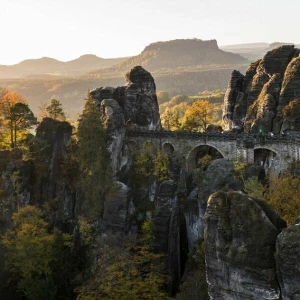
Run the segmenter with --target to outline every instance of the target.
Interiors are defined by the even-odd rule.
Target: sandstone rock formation
[[[279,282],[281,289],[282,295],[282,299],[287,300],[289,299],[298,300],[300,299],[300,259],[299,261],[300,253],[300,227],[299,223],[294,224],[281,232],[277,239],[276,248],[276,252],[277,270]]]
[[[206,261],[207,279],[209,290],[210,299],[222,300],[223,299],[241,300],[250,299],[280,299],[280,290],[276,275],[276,267],[274,255],[276,239],[285,224],[265,201],[252,199],[245,195],[239,192],[218,192],[210,196],[205,217],[205,241]]]
[[[107,146],[108,151],[111,153],[111,163],[114,177],[120,168],[121,158],[121,153],[122,151],[126,128],[125,127],[125,121],[123,112],[116,100],[108,98],[109,99],[104,99],[101,103],[100,107],[100,111],[103,125],[106,130],[107,136],[108,137]]]
[[[234,168],[233,162],[223,158],[213,160],[207,169],[202,180],[199,184],[200,188],[195,188],[186,199],[185,215],[187,226],[187,234],[189,247],[189,251],[193,250],[198,241],[204,240],[204,223],[203,219],[206,211],[207,203],[210,195],[224,188],[235,190],[242,190],[243,186],[241,182],[236,178]]]
[[[195,188],[186,199],[185,213],[184,213],[186,221],[187,229],[187,234],[189,250],[190,252],[194,250],[196,242],[201,239],[203,239],[203,234],[204,230],[203,219],[204,213],[205,215],[206,206],[200,208],[198,196],[199,188]]]
[[[114,188],[106,197],[104,205],[103,222],[106,230],[111,230],[117,232],[121,232],[126,233],[129,229],[130,216],[134,213],[134,207],[132,201],[132,194],[131,189],[124,184],[120,182],[114,182],[113,186]]]
[[[127,85],[115,88],[111,87],[98,88],[90,92],[91,95],[100,112],[103,124],[106,129],[108,140],[107,144],[109,152],[111,153],[112,167],[114,178],[119,180],[123,176],[120,172],[121,168],[125,173],[129,168],[127,165],[130,161],[128,150],[124,144],[124,139],[126,130],[153,130],[157,131],[162,129],[161,124],[154,80],[151,74],[138,65],[126,74]]]
[[[61,169],[60,162],[64,154],[66,153],[67,143],[70,138],[72,133],[72,129],[71,125],[67,122],[62,122],[49,118],[44,118],[38,127],[36,131],[36,136],[45,146],[38,150],[43,152],[43,160],[42,164],[47,168],[40,174],[40,182],[36,186],[35,195],[40,204],[53,199],[57,196],[57,187],[60,179],[60,175]],[[70,211],[72,210],[70,206]]]
[[[122,109],[127,127],[136,129],[153,130],[161,130],[161,125],[159,111],[156,94],[156,88],[154,80],[151,74],[140,66],[135,66],[131,71],[126,74],[127,85],[125,86],[115,88],[111,87],[99,88],[90,92],[90,94],[99,108],[103,99],[115,99]]]
[[[235,176],[234,166],[233,162],[223,158],[221,158],[213,161],[210,165],[206,171],[205,176],[202,182],[201,187],[199,191],[198,197],[200,202],[200,206],[206,205],[210,195],[226,186],[226,189],[241,190],[243,186]]]
[[[166,273],[171,279],[168,284],[168,290],[171,295],[174,295],[177,289],[183,272],[182,267],[185,262],[187,251],[187,246],[186,235],[181,233],[186,231],[185,223],[180,210],[179,200],[176,194],[177,184],[171,180],[162,182],[159,188],[158,197],[156,202],[155,213],[153,224],[153,228],[154,248],[156,252],[166,254]]]
[[[298,99],[300,95],[300,89],[299,85],[300,77],[300,50],[291,45],[284,45],[266,53],[264,58],[250,65],[245,75],[237,71],[233,71],[224,99],[224,103],[223,118],[228,129],[237,128],[246,132],[251,132],[256,133],[259,131],[266,133],[271,132],[278,133],[287,128],[295,130],[300,130],[300,122],[292,123],[286,122],[283,112],[285,107],[292,101]]]

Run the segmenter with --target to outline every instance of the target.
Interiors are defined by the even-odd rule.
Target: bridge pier
[[[247,165],[249,164],[253,164],[254,162],[254,148],[238,148],[237,151],[237,160],[240,162],[242,162]]]

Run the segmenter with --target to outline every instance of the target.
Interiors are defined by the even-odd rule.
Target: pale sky
[[[149,43],[182,38],[197,38],[205,40],[216,39],[219,45],[224,45],[257,42],[285,42],[300,43],[300,36],[299,32],[300,24],[300,0],[163,0],[0,0],[1,7],[0,22],[1,45],[0,56],[0,64],[13,64],[29,58],[51,57],[65,61],[74,59],[84,54],[94,54],[100,57],[107,58],[138,55]]]

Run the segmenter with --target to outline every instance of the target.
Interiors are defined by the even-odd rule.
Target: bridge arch
[[[254,147],[254,163],[261,166],[265,171],[265,173],[273,172],[277,173],[278,172],[282,169],[282,159],[280,154],[273,147],[267,146],[260,146],[258,145]]]
[[[187,169],[190,170],[197,168],[198,162],[200,159],[206,155],[210,155],[213,159],[223,158],[225,157],[219,149],[212,145],[208,144],[202,144],[195,146],[188,154],[186,158],[187,164]]]
[[[130,140],[126,142],[127,147],[131,150],[136,149],[137,150],[139,148],[137,143],[134,141]]]
[[[145,141],[143,144],[143,149],[146,150],[146,149],[149,150],[155,150],[156,148],[155,142],[154,144],[153,142],[148,140],[149,141]]]
[[[162,152],[166,154],[172,154],[175,150],[175,148],[173,144],[169,142],[165,142],[164,144],[163,142],[162,148]]]

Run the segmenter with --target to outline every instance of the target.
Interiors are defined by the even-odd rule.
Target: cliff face
[[[287,118],[285,111],[292,101],[300,99],[300,50],[291,45],[285,45],[268,52],[260,61],[252,63],[244,75],[237,71],[233,71],[231,77],[225,96],[224,101],[223,119],[228,129],[235,129],[247,132],[251,132],[255,133],[261,131],[264,133],[273,132],[277,134],[286,129],[296,130],[300,130],[298,118]]]
[[[275,250],[276,239],[281,230],[285,226],[285,222],[262,200],[255,200],[239,192],[232,192],[228,193],[218,192],[210,196],[205,217],[205,239],[207,279],[209,290],[210,299],[231,299],[235,300],[256,299],[281,299],[280,294],[280,289],[276,275],[276,265],[274,256]]]
[[[278,236],[276,246],[277,255],[276,257],[277,267],[277,271],[279,283],[281,287],[282,293],[282,297],[284,300],[291,299],[300,299],[300,288],[299,284],[300,280],[300,263],[299,259],[300,251],[300,222],[299,217],[295,224],[282,231],[282,233]]]

